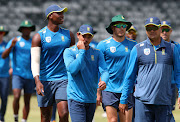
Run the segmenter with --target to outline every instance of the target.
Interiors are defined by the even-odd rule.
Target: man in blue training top
[[[162,29],[161,34],[160,34],[163,39],[168,42],[173,43],[177,46],[179,52],[180,54],[180,45],[179,43],[172,40],[170,38],[172,32],[172,28],[170,22],[166,21],[162,21],[161,23],[161,27]],[[175,85],[176,81],[174,79],[174,73],[173,71],[172,78],[172,82],[171,86],[172,94],[171,104],[172,110],[175,110],[176,98],[176,94],[177,96],[176,91],[176,83]],[[172,113],[172,115],[171,122],[174,122],[175,121],[173,115]]]
[[[4,58],[8,57],[11,52],[12,56],[12,60],[11,58],[12,64],[13,73],[12,80],[12,85],[14,98],[13,102],[14,118],[15,122],[19,121],[18,120],[19,106],[19,102],[21,94],[21,90],[24,89],[24,103],[23,114],[23,118],[22,122],[26,122],[27,120],[30,109],[30,100],[32,93],[34,93],[35,84],[33,78],[31,70],[31,53],[30,53],[32,38],[30,37],[30,33],[33,31],[35,31],[35,25],[32,25],[31,21],[25,20],[23,21],[22,21],[18,30],[18,31],[22,33],[22,36],[19,36],[14,38],[9,41],[6,47],[6,50],[3,52],[2,57],[3,58]]]
[[[102,102],[105,107],[107,115],[108,121],[111,122],[116,121],[118,120],[117,113],[118,112],[119,112],[119,116],[121,121],[131,122],[132,121],[133,105],[132,94],[130,95],[129,100],[129,110],[124,114],[120,113],[118,108],[122,91],[123,87],[123,83],[124,77],[126,73],[130,54],[132,48],[137,44],[136,41],[130,39],[125,36],[126,34],[126,30],[127,30],[132,26],[131,22],[126,21],[124,17],[121,15],[117,15],[112,18],[112,22],[110,24],[106,29],[108,33],[112,34],[112,36],[102,41],[98,44],[97,48],[100,49],[103,54],[109,71],[110,77],[108,82],[107,87],[103,92],[102,90]]]
[[[128,95],[133,86],[134,81],[136,78],[137,82],[135,88],[135,94],[134,92],[135,100],[135,121],[140,122],[155,122],[153,121],[162,122],[170,122],[171,110],[170,106],[171,104],[171,98],[172,94],[171,89],[171,79],[173,67],[174,67],[174,75],[177,86],[180,92],[180,62],[178,49],[175,45],[164,40],[159,36],[162,30],[161,25],[159,18],[155,17],[151,17],[146,20],[145,24],[146,32],[148,38],[144,41],[136,45],[132,50],[130,55],[130,59],[127,73],[125,77],[125,82],[119,107],[122,113],[125,111],[127,100]],[[180,101],[180,95],[178,99]]]
[[[89,44],[92,40],[93,36],[93,28],[89,25],[85,24],[80,27],[78,33],[77,31],[78,44],[70,48],[65,49],[64,54],[64,59],[68,75],[68,84],[67,88],[68,102],[68,107],[70,114],[72,122],[92,122],[96,106],[96,101],[97,85],[99,90],[103,90],[106,88],[106,84],[109,78],[109,75],[103,55],[100,51],[96,49],[89,46]],[[98,77],[98,73],[102,74],[100,79],[99,81]]]
[[[65,49],[75,44],[74,34],[67,29],[58,26],[64,23],[64,14],[67,10],[67,8],[61,8],[60,6],[56,5],[51,5],[46,9],[45,16],[46,16],[49,24],[42,29],[36,34],[34,36],[32,41],[31,56],[32,71],[34,79],[35,79],[37,95],[38,105],[40,107],[41,113],[41,122],[49,122],[51,118],[52,109],[53,103],[57,102],[56,103],[59,116],[59,121],[64,122],[68,122],[69,115],[67,101],[67,93],[66,91],[68,80],[65,64],[64,65],[63,53]]]
[[[8,72],[10,67],[9,66],[9,57],[5,59],[4,60],[1,56],[2,54],[5,50],[5,48],[7,44],[3,39],[3,37],[7,35],[9,32],[5,27],[5,26],[0,25],[0,65],[1,63],[0,68],[0,92],[1,100],[0,115],[0,122],[4,122],[4,117],[6,110],[8,96],[9,82],[9,72]]]

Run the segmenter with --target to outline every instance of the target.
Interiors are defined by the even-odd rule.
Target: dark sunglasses
[[[120,23],[118,24],[112,25],[118,28],[122,28],[120,27],[126,28],[127,26],[127,24],[124,24]]]
[[[164,32],[169,32],[171,30],[169,28],[166,28],[162,29],[162,32],[166,31]]]
[[[159,27],[155,26],[151,26],[153,27],[146,27],[146,31],[153,31],[151,30],[155,31],[159,29]]]

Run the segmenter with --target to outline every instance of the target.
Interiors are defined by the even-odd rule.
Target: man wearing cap
[[[136,40],[137,34],[137,28],[136,27],[132,25],[129,30],[127,30],[126,36],[131,39],[134,40]]]
[[[45,15],[48,21],[48,25],[46,26],[42,29],[33,37],[31,51],[31,67],[34,79],[35,79],[37,95],[38,105],[40,107],[41,115],[41,122],[49,122],[51,118],[52,109],[53,103],[57,102],[56,103],[60,121],[63,122],[68,122],[69,112],[68,113],[67,96],[66,89],[68,81],[67,78],[68,80],[66,69],[63,58],[63,53],[65,49],[75,44],[75,41],[73,33],[68,30],[58,26],[64,23],[64,14],[67,10],[67,8],[61,8],[60,6],[56,5],[50,5],[46,10]]]
[[[5,59],[4,60],[1,56],[2,54],[5,50],[5,48],[7,44],[3,39],[3,37],[7,35],[9,31],[5,28],[5,26],[0,25],[0,65],[1,63],[0,68],[0,92],[1,100],[0,115],[0,122],[4,122],[4,117],[6,110],[8,96],[9,82],[9,74],[8,72],[10,67],[9,66],[9,57]]]
[[[106,29],[108,33],[112,34],[112,36],[102,41],[98,44],[97,48],[100,49],[104,56],[109,72],[110,75],[107,87],[103,92],[102,90],[102,102],[105,107],[107,115],[108,120],[109,122],[113,122],[118,120],[117,113],[119,110],[118,108],[122,91],[124,81],[123,81],[126,71],[129,59],[129,57],[131,50],[134,46],[136,43],[137,45],[136,41],[130,39],[125,36],[127,30],[131,27],[132,23],[125,20],[125,19],[122,15],[118,15],[113,17],[111,22],[110,24]],[[132,114],[133,110],[131,108],[133,107],[132,94],[131,94],[129,98],[129,106],[128,104],[130,110],[126,111],[126,114],[119,113],[120,120],[123,122],[128,122],[132,121]]]
[[[162,21],[161,23],[161,27],[162,29],[161,34],[160,34],[163,39],[168,42],[175,44],[175,47],[176,45],[179,51],[180,54],[180,44],[179,43],[174,41],[170,39],[170,36],[172,32],[172,28],[170,22],[166,21]],[[171,102],[172,106],[171,104],[172,110],[175,110],[176,98],[177,94],[176,93],[176,80],[175,82],[174,77],[172,77],[172,82],[171,87],[172,95]],[[172,121],[175,121],[173,115],[172,113]],[[174,70],[173,72],[172,76],[174,74]]]
[[[135,121],[140,122],[138,121],[145,122],[155,122],[153,121],[162,122],[170,122],[171,108],[169,107],[171,104],[171,81],[173,66],[174,68],[174,73],[175,81],[178,81],[177,86],[180,92],[180,61],[179,56],[178,49],[175,45],[164,40],[160,36],[161,30],[161,23],[158,17],[151,17],[146,20],[145,25],[147,37],[149,37],[146,40],[138,44],[132,49],[130,57],[128,69],[127,73],[125,77],[125,82],[119,107],[122,113],[124,112],[127,102],[128,94],[133,87],[134,80],[136,79],[137,83],[136,82],[134,97],[135,95]],[[178,99],[180,101],[180,95]]]
[[[89,46],[89,44],[92,40],[93,36],[93,28],[89,25],[85,24],[80,27],[78,33],[77,31],[78,44],[70,48],[65,49],[64,54],[64,59],[68,75],[68,84],[67,88],[68,102],[68,106],[72,122],[92,122],[96,106],[96,99],[97,87],[98,85],[98,89],[103,90],[106,88],[106,84],[109,78],[109,75],[103,55],[100,51],[96,49]],[[101,79],[99,81],[98,76],[98,71],[100,74]]]
[[[23,114],[23,118],[22,122],[26,122],[30,109],[30,100],[31,96],[34,91],[35,85],[32,74],[31,69],[31,56],[30,52],[32,39],[31,40],[30,33],[33,31],[35,31],[35,25],[32,25],[30,21],[26,20],[24,21],[22,21],[18,31],[22,33],[22,36],[18,36],[10,40],[7,45],[5,50],[2,55],[2,59],[3,57],[4,59],[9,56],[10,52],[12,55],[12,64],[13,72],[12,81],[13,95],[14,93],[13,107],[15,122],[18,122],[19,102],[21,94],[21,90],[24,89],[24,103]]]

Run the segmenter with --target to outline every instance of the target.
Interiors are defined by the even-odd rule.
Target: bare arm
[[[36,90],[39,95],[44,96],[43,92],[44,94],[44,87],[39,78],[39,75],[37,75],[35,76],[34,77],[36,85]],[[35,47],[41,47],[41,38],[39,34],[37,34],[39,33],[35,34],[32,40],[32,42],[31,49]],[[33,55],[30,56],[33,57]],[[31,59],[33,59],[32,57]]]
[[[4,59],[9,56],[10,53],[12,49],[15,45],[18,40],[16,37],[12,40],[11,46],[2,53],[2,58]]]
[[[74,34],[70,31],[71,42],[70,46],[76,45],[75,44],[75,39]]]

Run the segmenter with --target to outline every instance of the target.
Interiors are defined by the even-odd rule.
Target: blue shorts
[[[119,111],[119,105],[120,101],[121,93],[115,93],[107,91],[102,91],[102,98],[103,108],[105,112],[105,107],[108,106],[112,106],[117,109],[118,113]],[[131,109],[134,105],[133,98],[133,94],[130,94],[128,98],[128,110]]]
[[[24,89],[24,93],[26,93],[31,94],[35,92],[35,83],[34,79],[25,79],[17,75],[13,75],[12,78],[12,89]]]
[[[41,81],[41,82],[44,86],[44,96],[38,95],[37,93],[37,98],[39,108],[40,107],[46,107],[54,105],[52,104],[56,102],[55,100],[67,101],[67,92],[66,92],[68,80],[66,78],[65,80],[51,81]]]
[[[159,122],[170,122],[172,112],[171,114],[171,107],[168,105],[161,105],[147,104],[143,104],[140,100],[136,99],[135,100],[135,122],[156,122],[154,121]]]
[[[68,101],[68,107],[70,114],[70,115],[72,122],[92,122],[94,115],[96,107],[96,103],[87,103],[79,102],[71,99],[69,100]]]

